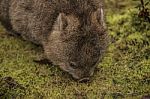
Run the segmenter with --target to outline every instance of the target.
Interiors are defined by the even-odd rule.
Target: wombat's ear
[[[64,30],[67,26],[68,25],[67,21],[67,17],[64,13],[60,13],[59,16],[58,15],[56,22],[55,20],[54,29],[56,31],[60,31]]]
[[[104,15],[104,11],[102,5],[100,5],[98,9],[93,13],[92,14],[91,19],[92,17],[92,23],[97,23],[105,27],[105,22]]]

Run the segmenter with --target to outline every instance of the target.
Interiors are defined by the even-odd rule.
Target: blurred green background
[[[142,13],[142,9],[139,9],[141,6],[140,0],[105,0],[106,4],[106,20],[108,28],[108,32],[111,40],[110,45],[106,54],[103,60],[96,69],[95,74],[88,83],[80,83],[73,80],[68,74],[61,71],[58,67],[46,65],[41,65],[33,62],[33,60],[39,57],[42,53],[42,48],[35,45],[31,43],[15,37],[8,35],[2,26],[0,26],[0,99],[141,99],[142,96],[150,94],[150,23],[146,18],[138,13]],[[150,4],[146,4],[150,0],[144,0],[145,8],[149,8]]]

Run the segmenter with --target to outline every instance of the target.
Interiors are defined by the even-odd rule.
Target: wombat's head
[[[73,78],[81,80],[83,79],[87,79],[91,76],[93,75],[94,69],[102,55],[104,50],[105,50],[106,45],[106,41],[107,35],[104,30],[103,15],[101,15],[102,13],[101,9],[97,9],[99,10],[89,13],[89,16],[77,16],[74,14],[68,14],[60,13],[54,25],[53,29],[48,38],[48,40],[44,46],[46,56],[49,59],[55,64],[59,65],[62,70],[66,71],[73,76]]]

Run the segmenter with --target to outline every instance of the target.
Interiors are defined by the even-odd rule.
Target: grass
[[[8,35],[2,27],[0,27],[0,99],[10,99],[14,98],[19,99],[124,99],[122,98],[129,99],[140,99],[144,95],[148,95],[150,92],[150,43],[149,37],[150,31],[149,27],[147,30],[143,29],[142,31],[138,31],[135,26],[133,26],[130,12],[126,6],[127,10],[123,8],[120,13],[112,13],[109,8],[107,16],[107,21],[109,32],[112,42],[109,47],[107,52],[103,60],[96,69],[95,74],[91,79],[90,82],[84,83],[80,83],[73,80],[68,74],[61,71],[58,67],[38,64],[33,62],[33,60],[39,57],[42,53],[42,48],[39,47],[29,42],[25,41],[20,38],[18,38]]]

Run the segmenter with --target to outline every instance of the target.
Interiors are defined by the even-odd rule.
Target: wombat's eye
[[[70,66],[75,69],[77,68],[77,64],[74,62],[70,62]]]
[[[95,46],[97,43],[97,39],[95,38],[91,40],[90,43],[91,45]]]

